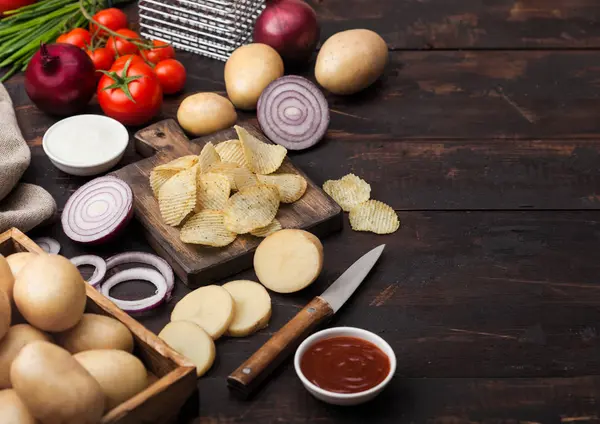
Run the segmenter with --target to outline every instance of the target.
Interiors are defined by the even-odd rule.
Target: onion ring
[[[105,281],[101,286],[100,290],[102,294],[114,303],[121,309],[126,312],[141,312],[156,308],[165,300],[167,293],[167,284],[164,277],[157,271],[147,268],[132,268],[118,272]],[[141,280],[148,281],[157,287],[155,294],[145,298],[131,301],[118,299],[111,296],[110,291],[113,287],[119,284],[131,280]]]
[[[57,240],[47,237],[41,237],[34,240],[35,243],[47,253],[52,254],[59,254],[61,247]]]
[[[78,267],[85,265],[90,265],[94,267],[94,273],[87,282],[93,287],[97,289],[100,285],[106,274],[107,268],[106,263],[101,257],[94,255],[82,255],[70,259],[71,262]]]

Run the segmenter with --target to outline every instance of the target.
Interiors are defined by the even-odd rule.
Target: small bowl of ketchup
[[[295,371],[307,390],[318,399],[331,404],[340,405],[355,405],[366,402],[374,398],[383,390],[393,377],[396,367],[396,357],[390,345],[379,336],[369,331],[353,327],[336,327],[320,331],[307,338],[297,349],[294,360]]]

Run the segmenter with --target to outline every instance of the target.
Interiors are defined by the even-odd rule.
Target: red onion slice
[[[100,290],[103,295],[109,299],[124,311],[133,313],[146,311],[157,307],[164,302],[167,292],[167,285],[163,276],[158,272],[152,269],[146,268],[133,268],[121,271],[112,276],[103,283]],[[115,298],[110,295],[110,290],[115,286],[126,281],[141,280],[148,281],[157,287],[155,294],[146,298],[132,301],[119,299]]]
[[[329,110],[327,101],[323,94],[317,86],[305,78],[299,76],[291,75],[279,78],[268,85],[260,96],[257,107],[257,117],[262,130],[270,140],[285,147],[290,150],[301,150],[306,149],[314,145],[322,139],[326,132],[330,121]]]
[[[153,254],[142,252],[127,252],[113,256],[106,260],[106,264],[107,270],[119,265],[131,263],[139,263],[149,265],[157,269],[164,278],[167,285],[166,301],[170,300],[172,296],[172,292],[174,288],[174,274],[170,265],[162,258]]]
[[[52,254],[58,254],[61,248],[60,244],[54,239],[47,237],[41,237],[34,240],[35,243],[47,253]]]
[[[100,285],[106,274],[107,268],[106,262],[100,257],[95,255],[82,255],[70,259],[71,262],[78,267],[85,265],[90,265],[94,267],[94,273],[87,282],[93,287],[97,289]]]
[[[71,240],[82,243],[100,243],[110,240],[122,230],[133,216],[133,194],[129,185],[120,179],[112,176],[104,176],[90,181],[78,189],[68,200],[63,211],[61,219],[64,232]]]

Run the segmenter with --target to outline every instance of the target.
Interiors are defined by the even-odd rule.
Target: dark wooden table
[[[249,339],[224,339],[217,342],[218,359],[210,372],[198,382],[200,403],[183,412],[181,421],[206,424],[263,423],[537,422],[542,423],[600,422],[600,67],[600,4],[595,0],[323,0],[311,2],[320,16],[323,40],[338,30],[361,27],[377,30],[389,44],[391,63],[382,80],[362,94],[347,98],[329,96],[332,120],[326,141],[313,150],[293,155],[293,161],[318,183],[353,172],[372,183],[374,197],[395,207],[403,228],[390,237],[351,232],[346,221],[343,232],[324,240],[326,262],[322,275],[312,287],[296,295],[273,295],[274,311],[270,327]],[[372,403],[356,408],[331,407],[315,400],[303,389],[288,361],[254,400],[238,401],[227,392],[225,377],[364,252],[383,242],[388,246],[377,268],[332,323],[374,330],[390,342],[398,357],[397,373],[388,389]],[[24,180],[41,184],[54,195],[61,209],[70,194],[87,180],[71,177],[53,168],[41,149],[41,135],[55,121],[32,106],[22,88],[23,76],[15,76],[7,85],[17,108],[20,125],[33,151],[33,160]],[[106,256],[123,250],[149,250],[138,224],[133,223],[123,238],[110,245],[87,250],[66,240],[58,224],[32,233],[59,238],[66,256],[90,252]],[[179,54],[188,69],[187,94],[196,91],[224,91],[223,63],[195,56]],[[172,307],[188,290],[179,283],[174,302],[139,321],[157,333],[167,321]],[[150,292],[148,286],[124,286],[115,295],[126,297]],[[173,117],[181,97],[166,100],[162,117]],[[139,159],[131,149],[122,164]],[[255,279],[251,270],[238,277]]]

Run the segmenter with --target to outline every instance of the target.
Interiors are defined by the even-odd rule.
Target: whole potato
[[[11,324],[11,303],[9,297],[3,289],[0,289],[0,341],[2,340],[8,331]]]
[[[237,114],[231,102],[226,98],[215,93],[208,92],[204,93],[196,93],[184,99],[178,108],[177,117],[179,123],[184,130],[195,136],[199,136],[209,134],[233,126],[237,119]]]
[[[37,256],[37,254],[30,252],[20,252],[9,255],[6,259],[14,277],[18,274],[18,273],[29,261]]]
[[[12,295],[14,283],[14,276],[8,261],[4,256],[0,255],[0,290],[4,290],[11,302],[12,300]]]
[[[21,399],[15,391],[11,389],[7,389],[5,390],[0,390],[0,400],[1,422],[4,424],[37,424],[39,423],[31,414]]]
[[[44,254],[34,258],[19,273],[15,282],[13,294],[16,306],[26,320],[32,325],[44,331],[55,332],[65,331],[78,323],[84,312],[86,301],[86,284],[76,266],[63,256]]]
[[[102,350],[91,350],[78,353],[73,356],[96,380],[99,383],[106,398],[106,411],[110,410],[124,402],[145,389],[148,385],[148,381],[147,372],[142,362],[137,358],[131,354],[120,350],[112,350],[104,349]]]
[[[354,29],[336,33],[325,41],[318,54],[315,69],[315,76],[318,83],[323,87],[334,94],[345,95],[353,94],[364,89],[374,83],[382,74],[388,61],[388,50],[385,41],[375,32],[365,29]]]
[[[23,347],[11,365],[10,377],[14,389],[34,417],[44,424],[96,424],[100,419],[104,411],[105,403],[104,395],[98,382],[64,349],[48,342],[38,341]]]
[[[237,108],[245,110],[255,110],[260,96],[264,89],[272,82],[284,75],[284,64],[279,54],[271,47],[265,44],[254,43],[239,47],[232,53],[225,65],[224,76],[227,94],[233,104]]]
[[[73,354],[87,350],[102,349],[115,349],[132,352],[134,344],[133,337],[131,333],[127,327],[119,321],[111,317],[95,314],[84,314],[82,318],[76,326],[64,332],[57,333],[55,337],[58,344]]]
[[[10,367],[14,359],[24,346],[33,342],[40,341],[52,341],[51,337],[28,324],[19,324],[10,327],[5,337],[0,342],[0,389],[8,388],[12,387],[10,380]]]

